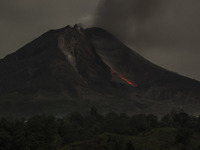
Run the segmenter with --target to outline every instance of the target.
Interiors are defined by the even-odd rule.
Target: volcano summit
[[[102,112],[114,111],[121,112],[125,112],[130,114],[137,113],[147,113],[164,114],[174,108],[181,108],[190,113],[199,113],[200,103],[200,82],[174,73],[160,67],[150,62],[132,50],[127,47],[111,34],[100,28],[93,28],[83,29],[76,25],[73,27],[68,26],[64,28],[56,30],[51,30],[45,33],[35,40],[26,45],[17,51],[0,60],[0,111],[2,115],[31,115],[41,113],[60,115],[64,115],[69,112],[73,111],[86,112],[91,106],[95,106]]]

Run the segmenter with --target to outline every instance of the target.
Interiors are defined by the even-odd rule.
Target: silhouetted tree
[[[188,129],[184,128],[180,128],[179,130],[178,128],[177,134],[175,139],[175,143],[188,144],[191,142],[191,133]]]
[[[126,145],[126,149],[124,150],[135,150],[135,149],[132,142],[130,141],[128,141]]]
[[[74,126],[82,126],[84,121],[84,120],[83,116],[79,113],[77,112],[73,112],[75,113],[71,113],[69,116],[69,120],[73,123]]]

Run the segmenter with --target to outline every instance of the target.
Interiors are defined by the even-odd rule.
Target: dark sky
[[[36,38],[41,34],[51,29],[55,29],[63,27],[69,25],[73,25],[80,22],[86,22],[95,11],[98,4],[98,0],[0,0],[0,58],[4,57],[7,54],[15,51],[24,45]]]
[[[16,50],[40,35],[50,29],[54,29],[63,27],[67,25],[81,22],[86,26],[90,26],[92,25],[104,27],[115,35],[129,46],[149,60],[168,69],[187,76],[200,80],[200,18],[200,0],[0,0],[0,57],[3,57],[7,54],[16,51]]]

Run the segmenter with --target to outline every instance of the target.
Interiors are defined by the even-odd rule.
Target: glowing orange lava
[[[127,79],[123,77],[123,76],[118,73],[111,71],[111,75],[114,76],[116,76],[120,78],[128,84],[134,87],[137,87],[137,85],[131,82]]]
[[[119,76],[120,78],[130,85],[134,87],[136,87],[138,86],[134,84],[127,79],[120,75]]]

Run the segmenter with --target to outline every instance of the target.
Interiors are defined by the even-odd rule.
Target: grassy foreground
[[[165,128],[160,128],[154,129],[147,133],[143,135],[134,136],[122,135],[108,133],[104,133],[95,137],[94,137],[89,140],[81,142],[76,142],[72,144],[70,144],[61,149],[62,150],[198,150],[200,149],[199,144],[200,146],[200,136],[196,135],[193,135],[190,140],[192,140],[188,143],[180,143],[176,142],[177,130],[178,129],[172,128],[167,127]]]

